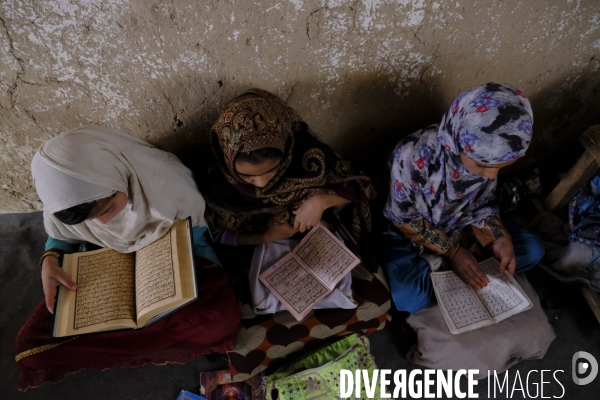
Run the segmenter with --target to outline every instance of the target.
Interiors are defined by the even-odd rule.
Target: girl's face
[[[252,164],[252,163],[236,161],[235,164],[235,168],[238,175],[246,182],[260,188],[265,187],[276,174],[279,166],[281,164],[282,158],[272,159],[266,160],[259,164]]]
[[[103,199],[98,200],[94,205],[87,219],[93,219],[102,224],[106,224],[126,207],[128,199],[127,195],[123,192],[117,191],[113,196]]]
[[[469,173],[486,178],[492,180],[496,178],[500,169],[509,165],[513,164],[517,160],[513,160],[502,163],[496,164],[487,164],[481,163],[472,159],[468,157],[463,153],[461,153],[461,160],[463,164]]]

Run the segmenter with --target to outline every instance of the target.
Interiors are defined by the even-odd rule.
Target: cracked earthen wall
[[[544,161],[560,155],[560,149],[588,125],[600,122],[600,2],[596,0],[453,0],[379,0],[357,1],[325,0],[226,1],[70,0],[36,1],[0,0],[0,212],[26,212],[42,209],[31,183],[29,165],[34,152],[43,142],[64,131],[90,123],[112,125],[174,152],[206,149],[206,132],[225,102],[252,85],[275,92],[287,100],[325,141],[351,160],[380,160],[399,138],[426,124],[437,122],[453,98],[465,89],[489,81],[506,81],[520,87],[531,98],[536,118],[531,158]]]

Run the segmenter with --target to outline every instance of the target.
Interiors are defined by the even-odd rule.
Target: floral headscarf
[[[507,84],[488,83],[465,92],[455,99],[439,125],[433,125],[408,136],[397,145],[393,155],[391,170],[391,189],[384,212],[385,216],[395,223],[400,224],[423,217],[436,228],[449,232],[472,224],[482,228],[484,218],[498,214],[498,208],[493,204],[496,181],[468,173],[461,161],[461,153],[474,160],[487,164],[498,164],[517,159],[524,155],[531,141],[532,135],[533,113],[529,102],[523,92]]]

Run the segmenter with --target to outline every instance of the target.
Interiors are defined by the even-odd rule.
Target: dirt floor
[[[163,366],[149,365],[139,368],[116,368],[104,371],[82,370],[59,382],[21,392],[17,390],[18,377],[17,366],[14,360],[13,343],[18,331],[35,307],[43,298],[38,262],[46,237],[43,227],[41,213],[0,215],[0,280],[2,287],[0,291],[0,304],[4,305],[5,312],[0,316],[0,350],[1,354],[0,375],[0,399],[175,399],[182,388],[198,394],[199,372],[227,368],[227,361],[221,357],[204,358],[181,365],[172,364]],[[522,361],[509,370],[510,383],[512,387],[518,370],[524,386],[528,371],[535,371],[530,379],[539,383],[539,370],[564,370],[557,375],[566,393],[564,399],[597,399],[600,388],[600,376],[587,386],[576,386],[571,379],[571,359],[574,353],[582,350],[600,356],[600,326],[582,297],[577,287],[559,284],[548,277],[540,270],[534,270],[526,274],[538,294],[557,336],[543,360]],[[393,322],[384,329],[370,336],[373,354],[379,368],[395,370],[402,369],[412,370],[419,367],[406,360],[405,355],[409,347],[416,342],[416,335],[405,326],[403,314],[395,313]],[[548,373],[545,379],[544,396],[560,396],[563,390]],[[478,382],[477,391],[479,398],[488,398],[488,383],[485,379]],[[524,398],[519,390],[511,398]],[[509,398],[504,394],[497,394],[495,398],[502,399]],[[530,383],[531,396],[535,395],[535,387]]]

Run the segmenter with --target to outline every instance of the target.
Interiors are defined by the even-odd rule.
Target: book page
[[[336,284],[361,261],[347,248],[322,224],[318,224],[296,247],[292,252],[298,257],[300,261],[307,265],[330,291],[334,289]]]
[[[493,322],[498,322],[527,309],[531,308],[532,304],[527,297],[521,288],[507,270],[504,274],[499,272],[499,264],[496,259],[491,258],[480,263],[482,270],[488,278],[489,282],[487,286],[477,292],[484,306],[493,318]]]
[[[261,274],[260,278],[265,284],[293,315],[299,321],[310,312],[318,302],[331,291],[312,275],[294,258],[292,252],[273,266]]]
[[[138,299],[137,305],[140,310],[137,315],[137,327],[147,326],[191,302],[198,297],[194,261],[194,255],[191,222],[187,219],[175,221],[168,232],[162,237],[139,251],[136,256],[136,276],[140,277],[136,284],[136,288]]]
[[[457,333],[474,329],[481,326],[488,325],[491,318],[489,314],[473,289],[462,281],[453,271],[431,273],[431,275],[436,295],[442,311],[452,333]]]
[[[507,270],[504,274],[499,272],[499,263],[494,257],[478,263],[489,281],[487,286],[477,291],[462,281],[453,271],[435,272],[431,274],[434,289],[442,312],[450,330],[454,334],[472,330],[498,322],[531,308],[532,304],[517,282]]]
[[[79,291],[59,290],[53,336],[57,337],[127,328],[135,329],[146,325],[194,300],[197,296],[197,291],[190,224],[188,219],[175,221],[168,233],[136,254],[122,254],[110,249],[64,255],[63,269],[68,276],[82,287],[82,282],[92,282]],[[111,294],[109,301],[120,306],[111,308],[110,312],[99,311],[90,322],[83,317],[90,317],[90,310],[95,312],[101,302],[87,294],[92,286],[99,289],[95,296]],[[110,281],[102,282],[101,272],[106,270]],[[112,288],[117,282],[128,289],[128,295],[120,288]],[[77,325],[74,325],[76,302],[78,309]],[[109,320],[93,325],[87,325],[99,319]],[[138,305],[136,301],[137,291],[143,291],[139,294],[141,301]],[[83,265],[82,274],[78,279],[79,264]],[[140,309],[141,313],[136,312],[136,305],[146,309]],[[140,278],[136,285],[135,279],[137,274]],[[80,301],[75,302],[78,292]],[[95,268],[87,269],[88,264]],[[119,265],[128,267],[123,270]],[[138,265],[134,260],[143,263]]]
[[[173,256],[171,232],[167,232],[164,236],[151,244],[139,250],[136,254],[135,289],[136,297],[136,306],[138,317],[146,309],[166,299],[174,297],[177,292],[176,287],[175,268]]]
[[[132,254],[123,254],[112,250],[93,254],[79,256],[77,260],[77,277],[76,282],[80,288],[75,292],[75,307],[73,325],[73,329],[79,329],[119,319],[135,319],[135,300],[133,291],[134,285],[134,263]]]

